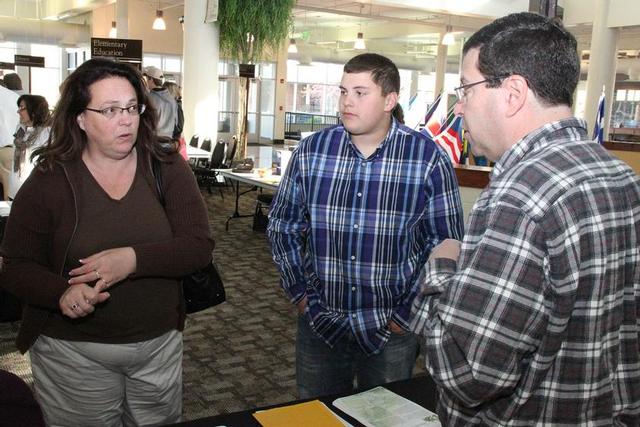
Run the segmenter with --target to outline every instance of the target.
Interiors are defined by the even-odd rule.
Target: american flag
[[[450,123],[447,128],[434,137],[434,141],[446,151],[453,164],[458,164],[460,163],[463,146],[462,135],[462,117],[457,115]]]

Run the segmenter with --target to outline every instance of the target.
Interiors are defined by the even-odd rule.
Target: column
[[[419,71],[415,70],[414,69],[411,73],[411,81],[409,95],[410,99],[415,95],[417,94],[418,90]]]
[[[443,91],[446,68],[447,56],[448,49],[447,46],[440,43],[438,46],[437,54],[436,71],[436,75],[434,93],[435,99]]]
[[[589,136],[593,132],[598,105],[598,101],[604,85],[606,98],[604,124],[604,139],[609,140],[609,126],[614,95],[614,89],[617,61],[617,48],[618,28],[607,28],[607,19],[609,12],[609,1],[595,1],[594,5],[595,9],[593,15],[594,19],[592,29],[589,64],[586,88],[585,115],[587,121]]]
[[[21,80],[23,89],[27,93],[31,93],[31,67],[21,66],[16,66],[13,71],[6,70],[4,74],[9,74],[13,72],[17,73]],[[16,42],[16,49],[15,53],[19,55],[31,55],[31,44],[24,42]],[[46,65],[46,59],[45,61],[45,67]]]
[[[278,50],[277,57],[275,81],[275,94],[274,133],[273,137],[275,142],[284,142],[285,124],[286,99],[287,91],[287,66],[288,52],[287,52],[289,41],[288,39],[283,42]]]
[[[218,73],[219,51],[219,27],[217,23],[205,23],[207,0],[190,0],[185,2],[184,8],[183,83],[183,107],[185,118],[184,135],[188,142],[195,133],[201,137],[209,137],[214,143],[217,138],[218,112]]]
[[[116,0],[116,22],[117,38],[122,39],[128,39],[129,15],[129,0]]]

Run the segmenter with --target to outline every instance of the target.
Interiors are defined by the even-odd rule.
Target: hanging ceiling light
[[[295,38],[290,38],[290,43],[288,47],[288,53],[298,53],[298,51]]]
[[[449,24],[446,27],[446,32],[442,38],[441,43],[443,45],[447,46],[455,44],[455,40],[454,36],[452,32],[452,28]]]
[[[357,34],[357,38],[354,44],[354,49],[361,50],[367,49],[366,48],[366,47],[362,32],[358,32]]]
[[[154,30],[166,30],[166,24],[163,18],[163,11],[158,9],[157,11],[156,9],[156,17],[153,23],[152,28]]]
[[[111,27],[109,31],[108,36],[110,38],[117,38],[117,34],[116,21],[112,21],[111,23]]]

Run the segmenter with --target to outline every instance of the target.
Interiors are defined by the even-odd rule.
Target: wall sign
[[[15,54],[14,57],[14,62],[16,66],[38,67],[41,68],[45,67],[45,59],[44,57],[24,55],[19,55]]]
[[[142,40],[126,39],[98,38],[91,38],[91,55],[93,58],[98,57],[105,57],[124,62],[142,62]]]

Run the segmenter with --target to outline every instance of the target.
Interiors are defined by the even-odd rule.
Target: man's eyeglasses
[[[459,102],[464,102],[466,98],[466,92],[468,88],[484,83],[497,82],[507,77],[505,75],[500,77],[494,77],[475,82],[467,84],[454,88],[454,90]]]
[[[126,112],[130,115],[139,115],[143,114],[146,108],[146,104],[136,104],[126,107],[122,107],[114,106],[108,107],[101,109],[95,109],[86,107],[85,110],[86,110],[98,113],[102,115],[108,119],[113,119],[118,113],[122,113]]]

